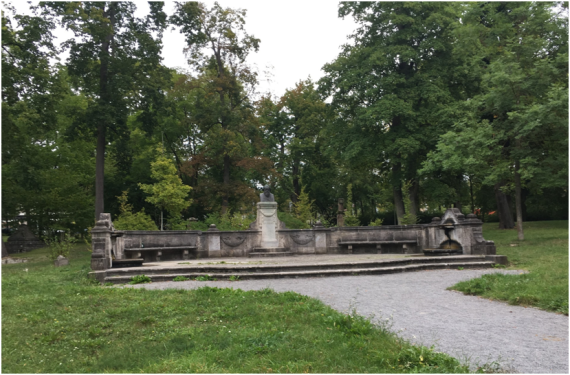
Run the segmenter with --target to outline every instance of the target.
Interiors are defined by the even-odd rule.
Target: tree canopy
[[[323,67],[324,76],[316,81],[305,77],[277,96],[258,92],[258,76],[248,59],[261,48],[263,35],[248,34],[246,10],[192,2],[176,4],[174,13],[168,18],[161,2],[150,2],[148,14],[137,18],[133,2],[41,2],[33,15],[23,15],[6,5],[2,17],[2,216],[9,222],[25,219],[36,233],[48,237],[55,229],[70,229],[83,234],[104,209],[130,228],[161,228],[186,228],[185,219],[200,219],[199,228],[217,218],[241,229],[253,217],[261,186],[271,184],[283,220],[301,228],[318,218],[326,225],[336,225],[338,198],[350,202],[345,223],[352,225],[406,224],[429,221],[451,205],[509,228],[525,220],[568,217],[568,5],[563,2],[341,2],[338,8],[339,18],[352,17],[359,27],[341,46],[338,56]],[[172,70],[163,65],[161,55],[163,31],[170,25],[185,37],[184,51],[191,70]],[[59,27],[72,31],[75,36],[57,47],[52,33]],[[62,51],[70,52],[65,61],[56,59]]]

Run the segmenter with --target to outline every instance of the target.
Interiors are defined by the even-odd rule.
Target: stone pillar
[[[315,254],[327,254],[327,234],[329,231],[329,229],[325,228],[319,220],[313,227],[313,229],[315,236]]]
[[[211,224],[207,232],[202,233],[207,237],[206,241],[208,250],[208,257],[210,258],[217,257],[221,257],[221,252],[220,233],[215,224]]]
[[[111,254],[112,244],[111,235],[114,229],[111,220],[110,213],[100,213],[100,219],[96,223],[94,228],[91,230],[92,238],[92,252],[91,267],[93,271],[110,269],[112,266],[112,259]]]
[[[257,225],[259,230],[261,230],[261,248],[275,248],[279,247],[279,243],[277,239],[276,232],[279,227],[279,221],[277,215],[277,208],[278,204],[275,202],[259,202],[257,205]]]

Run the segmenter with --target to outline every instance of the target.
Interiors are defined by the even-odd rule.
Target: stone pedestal
[[[112,242],[111,235],[114,229],[109,213],[100,213],[100,219],[96,223],[94,228],[91,230],[92,238],[92,250],[91,269],[95,271],[108,269],[112,267],[112,257],[111,253],[112,247]]]
[[[277,210],[278,204],[275,202],[259,202],[257,205],[257,221],[258,230],[261,230],[261,248],[279,248],[279,243],[277,239],[277,229],[279,229],[279,221],[277,215]]]
[[[215,224],[211,224],[207,232],[202,233],[207,237],[208,257],[210,258],[217,257],[221,257],[221,252],[220,233]]]

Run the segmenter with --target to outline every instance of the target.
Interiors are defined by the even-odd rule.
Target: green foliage
[[[190,279],[183,276],[175,276],[177,277],[173,278],[173,281],[177,282],[180,281],[186,281],[190,280]]]
[[[176,4],[175,12],[170,19],[174,25],[179,26],[186,39],[189,62],[199,72],[197,77],[185,76],[185,82],[180,81],[185,99],[179,110],[179,117],[171,119],[185,124],[182,135],[185,140],[188,127],[193,139],[190,159],[200,160],[198,164],[190,163],[188,170],[196,183],[196,199],[204,206],[208,207],[207,212],[217,212],[226,213],[228,209],[239,210],[245,207],[251,207],[251,203],[256,200],[255,182],[264,183],[273,172],[272,164],[262,152],[263,144],[251,97],[257,85],[257,73],[245,63],[249,53],[258,51],[260,40],[245,31],[246,10],[226,8],[215,2],[209,9],[206,4],[189,2]],[[192,114],[190,121],[188,115],[189,107]]]
[[[217,213],[207,215],[206,219],[204,221],[190,222],[190,230],[197,230],[206,231],[211,224],[215,224],[218,230],[224,230],[232,231],[239,230],[247,230],[249,226],[255,219],[253,215],[243,215],[236,212],[232,213],[229,209],[224,215],[220,215]]]
[[[138,183],[140,187],[148,196],[145,200],[163,210],[168,211],[174,222],[180,217],[181,211],[189,206],[192,202],[188,198],[188,194],[192,188],[183,184],[180,178],[177,174],[177,171],[173,161],[164,154],[162,148],[158,149],[159,154],[156,160],[151,163],[151,177],[157,181],[154,185]]]
[[[61,239],[55,238],[46,240],[49,248],[49,258],[54,261],[60,255],[65,256],[63,257],[69,258],[70,251],[76,242],[77,242],[75,238],[71,236],[68,232],[65,232]]]
[[[411,202],[410,196],[409,192],[411,187],[411,181],[407,181],[403,183],[402,188],[403,201],[405,210],[405,214],[403,216],[401,220],[401,225],[405,225],[416,224],[419,222],[419,218],[415,212],[413,212]]]
[[[238,275],[231,275],[229,279],[231,281],[238,281],[240,280],[240,276]]]
[[[128,191],[123,191],[122,195],[117,198],[120,205],[120,215],[113,222],[116,229],[121,230],[157,230],[156,224],[152,221],[151,217],[144,212],[144,208],[140,211],[136,213],[133,213],[132,205],[128,204]]]
[[[506,301],[511,304],[537,307],[543,309],[568,314],[568,221],[549,221],[545,222],[524,222],[525,242],[517,242],[517,233],[514,229],[508,231],[496,229],[496,224],[484,224],[483,232],[486,239],[495,241],[498,254],[507,255],[511,265],[511,269],[525,269],[530,272],[513,275],[497,273],[485,275],[481,277],[459,283],[450,288],[468,294]],[[518,243],[515,247],[510,246],[511,243]]]
[[[288,212],[278,211],[277,215],[279,220],[285,223],[286,227],[289,229],[305,229],[309,228],[309,227],[306,222],[304,222],[300,220],[295,216]]]
[[[355,216],[353,205],[352,184],[348,184],[347,187],[347,196],[345,213],[344,220],[345,226],[357,226],[361,225],[359,219]]]
[[[145,275],[137,275],[132,277],[130,282],[128,283],[131,284],[148,283],[152,282],[151,278]]]
[[[197,281],[215,281],[218,279],[211,277],[213,276],[207,275],[203,275],[205,276],[199,276],[194,279]]]
[[[368,226],[382,226],[383,220],[382,218],[379,218],[375,219],[376,220],[370,222]]]
[[[23,370],[30,373],[186,373],[261,373],[276,372],[304,373],[389,373],[400,372],[397,359],[412,345],[388,331],[352,314],[348,317],[315,299],[292,292],[278,293],[268,289],[252,291],[203,287],[195,290],[147,290],[143,288],[129,288],[103,287],[88,277],[91,253],[76,245],[72,250],[70,266],[63,269],[54,267],[46,256],[48,249],[37,249],[25,254],[29,263],[2,265],[2,327],[3,331],[2,350],[13,354],[2,358],[2,373],[14,373]],[[468,372],[467,367],[455,368],[453,358],[440,354],[438,373]]]
[[[314,200],[310,200],[308,193],[305,192],[305,188],[303,187],[297,201],[294,205],[295,215],[298,220],[305,224],[305,228],[310,228],[310,224],[313,220],[314,215],[313,214],[313,206]]]

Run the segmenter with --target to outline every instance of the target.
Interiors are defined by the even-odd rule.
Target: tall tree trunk
[[[414,216],[416,219],[419,212],[419,183],[416,179],[412,179],[411,182],[409,190],[410,207],[410,211],[409,214]],[[415,218],[414,221],[415,223]]]
[[[402,191],[401,186],[394,186],[393,189],[394,203],[397,219],[397,225],[402,225],[405,212],[405,211]]]
[[[514,223],[512,215],[509,206],[507,196],[499,189],[503,184],[499,183],[494,186],[495,195],[497,206],[497,211],[499,218],[499,229],[511,229],[514,227]]]
[[[105,37],[101,46],[100,61],[99,88],[99,95],[102,106],[101,110],[105,110],[110,103],[108,88],[109,50],[113,39],[114,33],[116,3],[110,3],[108,9],[104,12],[103,16],[108,18],[110,22],[110,27],[109,32]],[[95,195],[95,221],[99,220],[100,214],[104,212],[104,168],[106,141],[106,130],[108,125],[104,122],[99,122],[97,129],[96,162],[96,179],[95,183],[96,187]]]
[[[230,163],[231,161],[229,155],[225,155],[224,158],[223,182],[224,185],[222,201],[222,215],[226,214],[228,209],[229,203],[229,196],[230,174]]]
[[[462,210],[462,206],[461,201],[457,200],[453,203],[453,204],[456,209],[457,207],[460,211]]]
[[[292,166],[293,188],[293,193],[291,197],[291,200],[295,205],[301,192],[301,188],[299,178],[299,163],[298,161],[294,161]]]
[[[468,176],[469,180],[470,190],[471,210],[471,213],[475,213],[474,201],[473,184],[472,177],[470,176]]]
[[[522,221],[522,205],[521,188],[521,184],[519,171],[520,165],[520,161],[516,159],[515,164],[514,176],[515,182],[515,202],[516,208],[517,226],[518,240],[524,240],[524,235]]]
[[[397,218],[397,224],[402,225],[405,212],[405,208],[403,200],[402,186],[401,179],[401,163],[397,162],[399,163],[395,163],[392,169],[392,179],[393,191],[394,205]]]
[[[96,187],[95,212],[96,220],[99,220],[100,214],[104,212],[104,169],[105,153],[106,141],[105,143],[106,135],[106,124],[99,124],[98,129],[97,143],[96,150]]]

